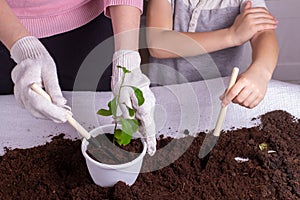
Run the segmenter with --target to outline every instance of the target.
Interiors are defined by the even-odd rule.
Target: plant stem
[[[123,74],[125,75],[123,75],[121,83],[117,94],[116,108],[118,108],[119,107],[120,93],[124,83],[126,73]],[[116,131],[117,127],[117,119],[114,119],[115,126],[114,129],[114,133]],[[113,141],[114,143],[114,138]]]
[[[122,78],[122,79],[118,93],[117,98],[117,107],[118,107],[120,95],[120,93],[124,83],[126,73],[125,75],[125,72]]]
[[[123,75],[121,83],[117,94],[116,108],[118,108],[119,107],[120,93],[124,83],[125,77],[126,74],[124,72],[124,75]],[[116,129],[116,126],[115,127]]]

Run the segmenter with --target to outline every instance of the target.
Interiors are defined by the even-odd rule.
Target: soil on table
[[[51,142],[41,146],[28,149],[7,150],[6,154],[0,158],[0,199],[128,199],[222,199],[226,200],[243,199],[264,199],[295,200],[300,199],[300,128],[299,119],[295,119],[288,113],[284,111],[274,111],[261,116],[262,123],[256,127],[228,131],[222,134],[212,152],[208,163],[205,169],[201,169],[201,161],[197,156],[205,134],[201,133],[194,139],[188,149],[176,160],[167,166],[152,172],[141,173],[134,185],[130,187],[121,182],[110,188],[103,188],[94,184],[88,172],[81,150],[81,140],[72,141],[68,139],[64,139],[62,134],[54,138]],[[143,168],[148,167],[155,163],[164,162],[174,155],[190,141],[190,137],[180,139],[162,138],[157,143],[159,149],[176,140],[176,144],[170,152],[166,155],[158,153],[153,157],[147,156],[144,161]],[[236,162],[235,157],[248,158],[248,162]]]

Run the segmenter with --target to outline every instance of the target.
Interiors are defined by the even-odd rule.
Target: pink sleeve
[[[140,9],[142,15],[143,9],[143,0],[104,0],[104,12],[105,16],[110,17],[109,9],[108,8],[109,6],[122,5],[126,5],[135,7],[139,9]]]

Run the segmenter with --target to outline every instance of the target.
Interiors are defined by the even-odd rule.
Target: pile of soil
[[[223,133],[212,152],[208,163],[205,169],[201,169],[201,161],[198,157],[199,150],[205,135],[201,132],[192,142],[187,151],[174,162],[159,170],[140,174],[135,184],[130,187],[121,182],[110,188],[103,188],[94,184],[90,177],[80,148],[81,142],[64,139],[62,135],[55,137],[49,144],[29,149],[23,149],[7,150],[6,154],[0,158],[0,199],[219,199],[256,199],[276,199],[293,200],[300,199],[300,121],[284,111],[274,111],[261,116],[262,123],[257,127],[234,130]],[[175,146],[168,156],[157,155],[145,158],[144,166],[148,166],[155,160],[165,160],[177,152],[175,148],[180,148],[188,141],[187,137],[180,139],[172,139],[177,141]],[[171,142],[172,138],[163,138],[158,141],[158,149]],[[240,163],[236,161],[234,157],[249,158],[249,161]],[[260,148],[264,142],[266,149]]]

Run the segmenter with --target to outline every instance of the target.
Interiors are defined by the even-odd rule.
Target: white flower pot
[[[119,181],[123,181],[130,186],[135,182],[139,174],[146,151],[148,145],[142,140],[143,146],[143,150],[141,154],[135,159],[127,163],[114,165],[102,163],[98,162],[90,157],[86,152],[88,143],[84,138],[81,147],[82,153],[85,158],[88,169],[91,176],[94,182],[98,185],[102,187],[111,187]],[[98,127],[92,130],[90,134],[95,137],[100,134],[109,133],[113,133],[114,127],[113,123],[105,126]]]

